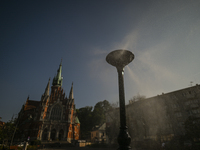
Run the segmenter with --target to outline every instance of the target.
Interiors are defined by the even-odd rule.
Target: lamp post
[[[119,146],[118,150],[130,150],[131,148],[130,146],[131,138],[128,132],[126,124],[126,119],[125,102],[124,85],[124,67],[130,63],[134,58],[134,54],[131,52],[127,50],[119,49],[121,50],[116,50],[109,53],[106,58],[106,61],[117,68],[118,75],[119,93],[120,114],[120,131],[118,137],[118,142]]]

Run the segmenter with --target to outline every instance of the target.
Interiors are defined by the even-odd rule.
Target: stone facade
[[[28,140],[55,141],[66,141],[71,142],[71,140],[78,140],[80,132],[80,123],[78,118],[76,115],[76,111],[74,102],[73,87],[73,82],[72,84],[68,99],[63,91],[62,86],[62,81],[63,79],[61,75],[62,68],[62,64],[60,64],[57,74],[54,78],[51,88],[51,94],[50,91],[50,78],[49,80],[44,93],[41,97],[41,101],[30,100],[28,96],[26,103],[22,107],[21,111],[20,111],[18,116],[17,125],[19,129],[15,136],[15,140],[19,141]]]

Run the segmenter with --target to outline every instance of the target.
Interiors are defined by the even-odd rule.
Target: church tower
[[[76,115],[74,100],[73,86],[73,82],[69,93],[69,97],[68,99],[64,92],[62,86],[63,79],[62,74],[62,60],[57,71],[57,74],[54,76],[51,88],[51,92],[49,97],[49,101],[47,103],[48,107],[46,113],[47,114],[43,116],[43,121],[45,122],[46,126],[46,128],[43,123],[43,131],[48,131],[48,133],[43,133],[40,139],[45,140],[54,140],[59,139],[59,140],[63,139],[68,141],[69,143],[71,140],[75,140],[79,139],[80,127],[80,123]],[[47,91],[49,87],[47,86],[45,93],[49,93]]]
[[[62,75],[61,77],[62,69],[62,59],[61,62],[59,66],[59,69],[57,70],[57,74],[53,79],[51,90],[50,104],[54,103],[56,101],[60,100],[64,100],[65,98],[65,93],[63,93],[62,85],[63,79]]]
[[[59,69],[57,71],[57,75],[53,78],[53,82],[52,85],[55,86],[62,86],[62,83],[63,79],[61,75],[62,71],[62,59],[61,62],[59,66]]]
[[[20,118],[20,124],[23,126],[19,126],[20,130],[25,131],[23,137],[29,137],[33,140],[50,141],[66,141],[71,142],[71,140],[78,140],[80,132],[80,123],[76,114],[74,99],[73,86],[73,82],[69,94],[69,99],[63,91],[62,86],[63,79],[62,74],[62,59],[57,72],[58,73],[54,76],[50,92],[50,77],[40,101],[30,100],[28,97],[24,106],[21,111]],[[31,116],[32,118],[31,123],[28,118]]]

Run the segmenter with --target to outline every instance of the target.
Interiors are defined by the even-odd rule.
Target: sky
[[[134,60],[125,68],[124,77],[125,97],[127,105],[130,99],[138,94],[150,97],[174,91],[192,86],[200,83],[200,16],[200,0],[66,0],[36,0],[32,1],[18,0],[0,0],[0,80],[1,84],[0,89],[0,114],[1,120],[6,122],[18,113],[29,95],[29,99],[39,101],[46,87],[49,78],[51,78],[51,83],[56,73],[62,58],[62,63],[63,89],[68,97],[70,90],[73,81],[75,103],[77,109],[87,106],[93,106],[100,101],[107,100],[111,103],[119,102],[118,83],[118,77],[116,68],[107,63],[105,59],[109,52],[118,49],[125,49],[131,51],[135,56]]]

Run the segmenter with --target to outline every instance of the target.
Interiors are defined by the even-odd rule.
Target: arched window
[[[55,140],[56,136],[56,130],[54,129],[52,130],[51,131],[51,135],[50,136],[51,140]]]
[[[61,110],[60,104],[59,106],[58,104],[54,106],[51,112],[51,116],[50,119],[53,120],[61,120],[61,114],[62,108]]]
[[[59,132],[59,140],[61,141],[62,140],[64,136],[64,132],[62,128]]]
[[[47,140],[47,133],[48,131],[46,127],[45,130],[43,132],[42,136],[42,140]]]

